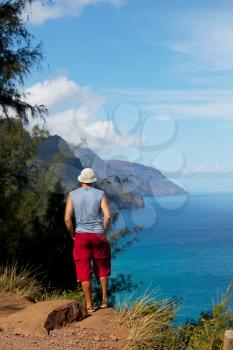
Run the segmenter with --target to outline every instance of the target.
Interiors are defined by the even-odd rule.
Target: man
[[[92,265],[95,274],[99,276],[102,290],[102,301],[101,308],[108,308],[107,295],[108,276],[111,274],[111,257],[110,246],[106,235],[110,222],[111,215],[106,196],[103,191],[95,188],[91,184],[97,181],[93,169],[89,168],[84,168],[78,177],[78,181],[81,182],[81,187],[70,192],[67,197],[65,216],[65,224],[74,242],[73,254],[76,268],[77,278],[77,282],[81,281],[82,287],[85,297],[88,312],[96,311],[91,301],[91,283]],[[72,220],[73,214],[75,219],[75,231],[73,228]]]

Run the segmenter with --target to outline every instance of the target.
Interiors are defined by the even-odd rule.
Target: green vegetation
[[[226,294],[222,296],[218,303],[213,305],[213,310],[208,313],[202,313],[199,320],[195,323],[186,322],[183,326],[176,327],[173,322],[175,318],[178,308],[177,302],[170,300],[158,300],[155,293],[147,293],[133,303],[126,302],[122,304],[119,310],[118,322],[127,326],[130,331],[130,338],[127,348],[137,350],[149,349],[162,350],[221,350],[223,345],[224,331],[227,329],[233,329],[233,311],[230,307],[230,301],[233,284],[232,282],[227,289]]]
[[[17,269],[17,264],[14,264],[3,267],[2,265],[0,268],[0,296],[5,296],[11,294],[16,294],[29,297],[36,301],[42,299],[43,295],[43,289],[40,283],[36,277],[34,272],[27,269],[29,268],[25,268]]]
[[[54,291],[51,293],[46,293],[45,296],[46,296],[45,299],[52,299],[71,300],[75,300],[82,304],[83,305],[85,305],[85,299],[84,294],[81,287],[77,287],[77,289],[75,290]]]
[[[129,348],[136,349],[170,349],[169,345],[171,344],[170,338],[172,327],[172,321],[175,317],[176,303],[171,300],[161,300],[156,297],[156,291],[149,292],[147,290],[142,297],[133,302],[128,299],[126,299],[124,303],[120,305],[119,310],[118,322],[125,325],[129,328],[130,332]]]
[[[233,284],[232,282],[228,287],[225,295],[221,297],[220,303],[215,304],[214,302],[212,313],[209,315],[203,315],[197,324],[191,337],[187,350],[199,349],[202,350],[214,350],[221,349],[223,339],[224,331],[227,329],[233,329],[233,311],[230,307],[230,301]]]
[[[38,275],[43,281],[44,286],[50,284],[54,287],[62,287],[73,288],[75,281],[75,270],[73,265],[72,248],[72,243],[66,231],[63,218],[64,214],[65,198],[64,191],[54,171],[53,164],[45,165],[41,164],[37,158],[35,153],[38,140],[38,135],[33,137],[25,130],[17,120],[10,119],[7,124],[1,119],[0,124],[0,188],[1,192],[0,207],[0,239],[1,243],[0,248],[0,264],[3,265],[17,261],[19,266],[25,266],[25,263],[44,275]]]
[[[1,0],[0,3],[0,104],[2,115],[0,113],[0,119],[5,118],[9,119],[12,115],[18,119],[22,124],[27,124],[29,116],[35,117],[38,116],[44,116],[47,112],[46,108],[42,105],[32,105],[26,101],[25,96],[19,89],[20,85],[22,86],[25,78],[29,75],[34,67],[39,67],[43,57],[40,44],[33,46],[33,37],[27,30],[25,21],[23,19],[23,14],[32,1],[30,0]]]

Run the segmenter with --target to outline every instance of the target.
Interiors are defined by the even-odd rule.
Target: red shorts
[[[76,268],[77,277],[77,281],[91,281],[92,270],[98,277],[105,277],[111,274],[111,253],[110,246],[105,233],[91,233],[77,232],[75,236],[73,254],[74,259]]]

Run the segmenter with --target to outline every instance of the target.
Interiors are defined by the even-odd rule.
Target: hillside
[[[97,187],[105,190],[109,198],[110,204],[113,210],[140,208],[144,206],[143,196],[179,195],[185,193],[183,189],[172,182],[158,170],[141,164],[118,160],[109,160],[105,161],[89,148],[82,147],[68,144],[64,139],[57,135],[54,135],[47,138],[39,143],[37,151],[37,157],[32,166],[43,168],[53,164],[53,168],[56,169],[56,173],[62,184],[67,192],[79,186],[77,176],[84,167],[92,167],[96,173],[98,178]]]
[[[116,175],[123,178],[127,176],[129,180],[127,184],[129,191],[137,191],[144,196],[151,196],[178,195],[186,193],[184,189],[175,184],[164,175],[158,170],[152,167],[143,165],[142,164],[119,160],[107,160],[106,162],[110,169],[109,173],[116,176]]]
[[[99,179],[106,179],[106,178],[114,183],[121,183],[124,187],[127,193],[138,193],[144,196],[150,196],[177,195],[184,194],[185,190],[172,182],[158,170],[152,167],[143,165],[142,164],[119,160],[104,160],[91,150],[87,148],[74,146],[72,148],[74,153],[80,160],[84,167],[93,167]]]
[[[51,165],[52,165],[56,175],[54,181],[60,179],[66,193],[78,187],[79,185],[77,177],[83,168],[94,164],[94,159],[97,159],[97,155],[89,149],[86,153],[85,157],[77,157],[64,139],[57,135],[51,136],[40,142],[37,148],[37,154],[36,158],[31,165],[32,168],[42,169]],[[112,210],[130,209],[140,208],[144,206],[143,196],[139,193],[135,192],[129,192],[125,186],[121,182],[117,181],[113,178],[103,177],[105,176],[100,177],[98,171],[97,175],[99,179],[97,183],[97,187],[105,190],[108,196],[110,204]],[[98,161],[105,163],[100,157]],[[102,163],[102,169],[104,167]]]

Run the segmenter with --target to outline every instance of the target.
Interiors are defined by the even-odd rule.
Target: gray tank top
[[[103,216],[101,208],[101,203],[104,193],[104,191],[94,188],[95,187],[83,188],[82,187],[77,189],[70,192],[71,199],[74,211],[75,225],[75,232],[100,233],[104,233],[103,220]]]

